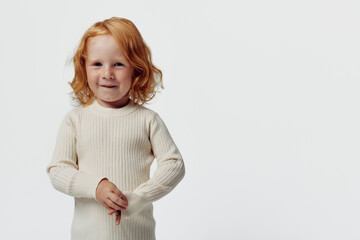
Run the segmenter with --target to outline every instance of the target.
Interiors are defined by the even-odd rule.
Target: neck
[[[102,100],[98,98],[96,98],[97,102],[102,106],[108,108],[121,108],[125,106],[129,103],[130,99],[128,98],[121,99],[117,101],[113,102],[109,102]]]

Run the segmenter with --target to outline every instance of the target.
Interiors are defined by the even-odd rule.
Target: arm
[[[149,138],[151,143],[153,153],[157,161],[157,167],[152,178],[141,184],[132,192],[123,191],[123,192],[127,199],[129,204],[126,210],[121,213],[125,218],[139,212],[148,204],[161,198],[173,190],[178,183],[182,180],[185,174],[185,166],[181,155],[162,119],[155,113],[150,123],[150,134]]]
[[[47,166],[46,171],[50,178],[52,184],[55,189],[68,195],[79,198],[85,197],[88,198],[96,198],[96,189],[99,182],[105,177],[96,177],[79,170],[77,163],[78,162],[76,148],[76,138],[74,109],[67,113],[62,122],[59,129],[55,147],[53,154],[51,163]]]

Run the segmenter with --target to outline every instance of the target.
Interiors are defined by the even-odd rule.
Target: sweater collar
[[[123,107],[119,108],[111,108],[105,107],[99,104],[97,100],[95,99],[93,103],[89,106],[89,109],[96,113],[104,116],[115,117],[124,116],[129,114],[134,111],[138,108],[138,104],[134,103],[131,99],[129,100],[128,104]]]

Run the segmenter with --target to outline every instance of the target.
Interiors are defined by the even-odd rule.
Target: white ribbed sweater
[[[126,106],[117,109],[104,107],[95,100],[90,106],[71,109],[65,116],[60,126],[51,162],[46,170],[55,189],[74,197],[75,201],[74,215],[71,227],[71,240],[155,240],[155,223],[153,216],[153,202],[161,198],[171,191],[182,179],[185,173],[184,163],[181,155],[164,123],[157,113],[130,100]],[[119,225],[115,225],[115,214],[108,216],[108,210],[96,200],[96,189],[102,178],[106,178],[117,186],[128,199],[128,208],[122,212],[122,217]],[[150,179],[150,167],[155,157],[157,161],[157,168]]]

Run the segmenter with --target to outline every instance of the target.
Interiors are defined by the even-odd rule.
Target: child
[[[70,84],[73,89],[74,97],[82,106],[68,111],[60,126],[52,159],[46,170],[55,189],[74,197],[75,205],[71,229],[71,240],[93,239],[98,240],[150,240],[155,239],[155,221],[153,217],[153,202],[168,194],[182,179],[185,173],[184,163],[180,153],[162,120],[157,113],[143,106],[156,95],[155,88],[162,85],[162,72],[152,64],[150,51],[134,24],[127,19],[114,17],[92,25],[85,33],[73,58],[75,73],[74,79]],[[157,168],[150,179],[150,167],[155,157],[157,161]]]

